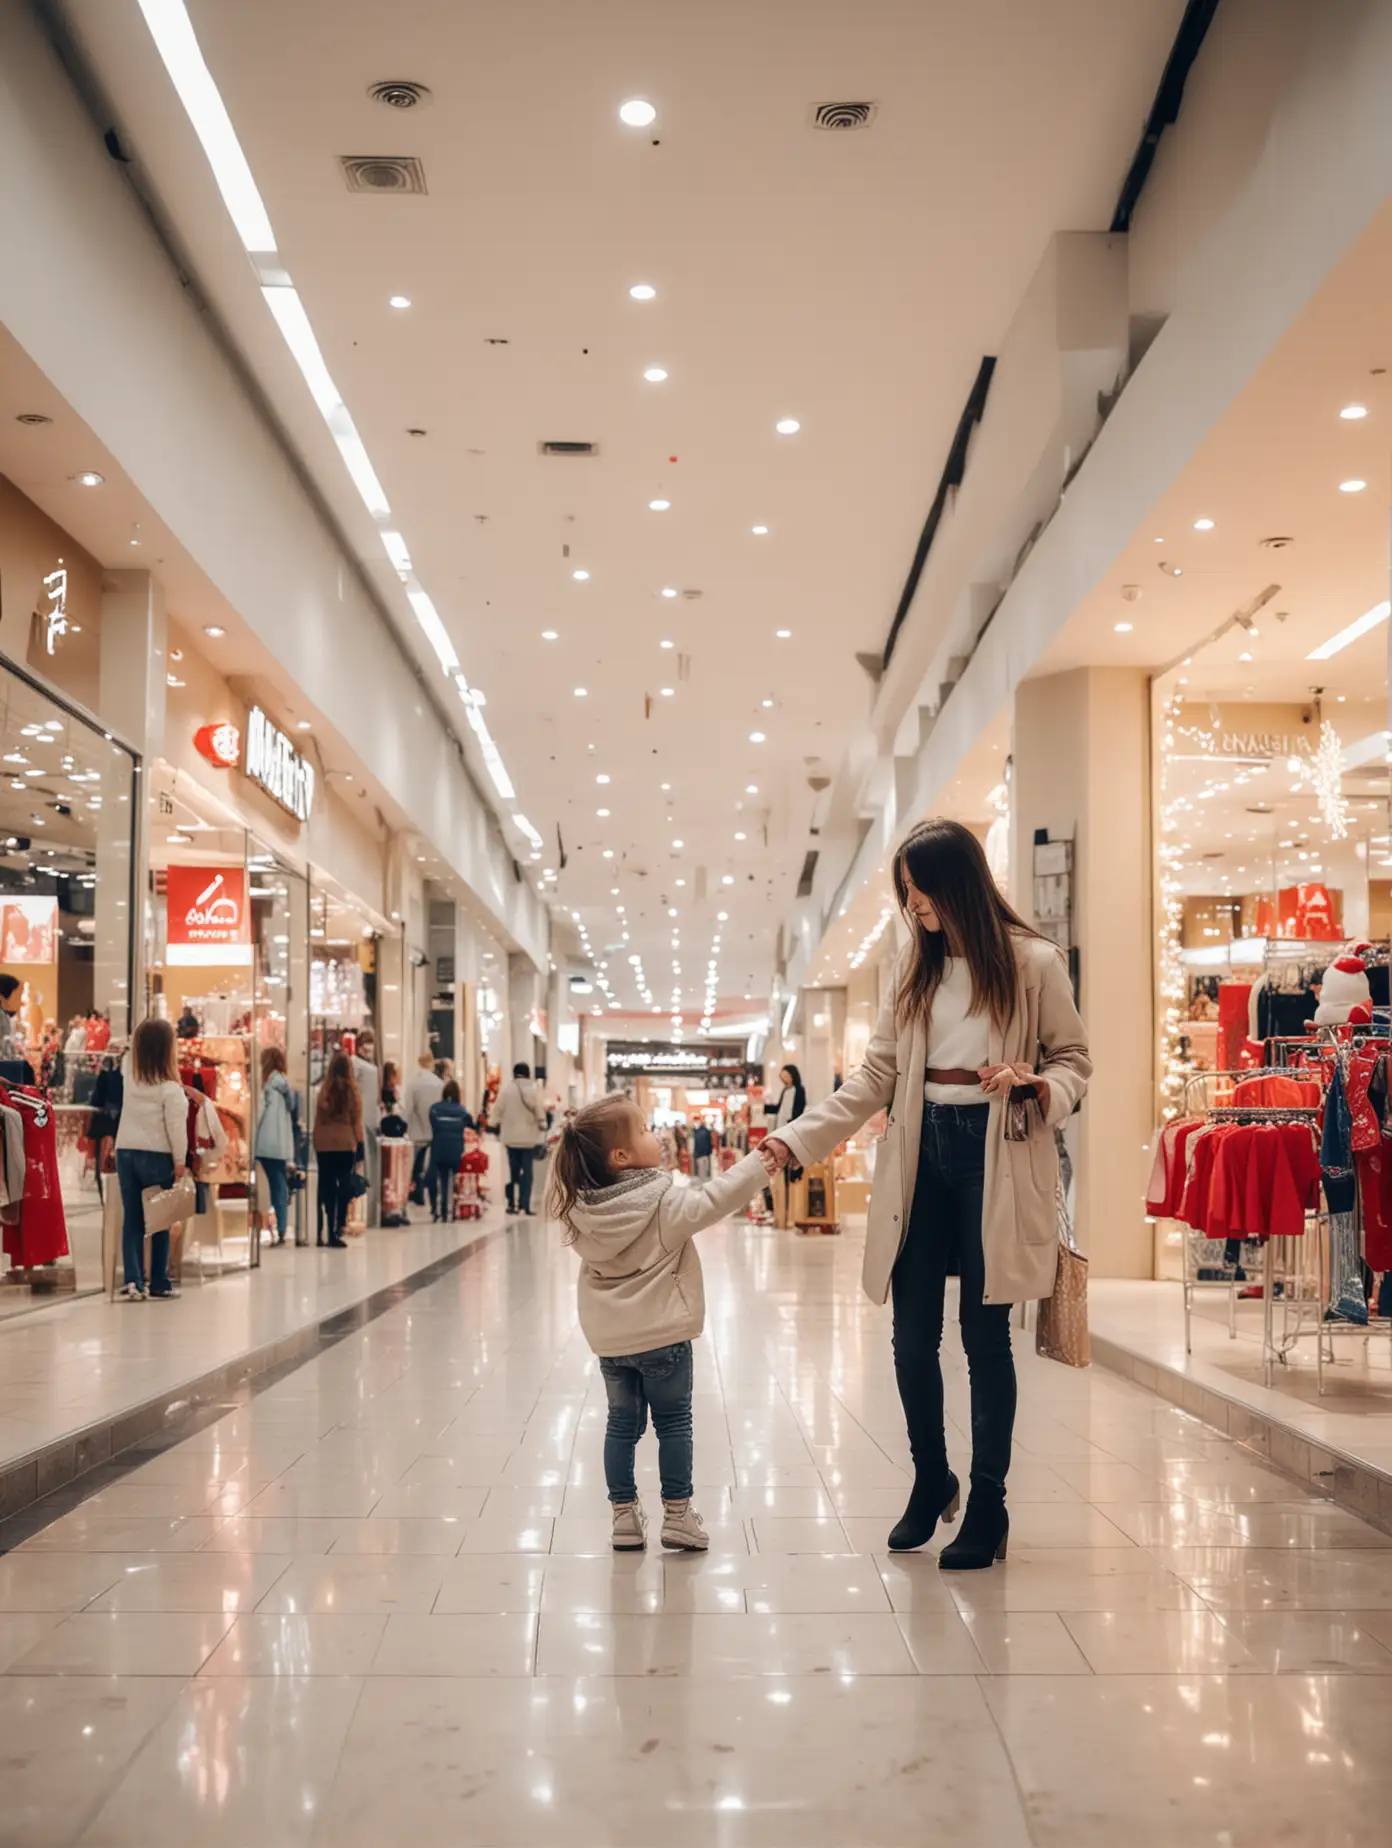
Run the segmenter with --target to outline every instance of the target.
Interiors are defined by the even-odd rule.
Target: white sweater
[[[124,1087],[121,1113],[116,1140],[116,1150],[128,1149],[172,1154],[177,1166],[186,1163],[188,1147],[188,1102],[181,1084],[167,1080],[150,1086],[133,1079],[128,1055],[123,1064]]]
[[[946,961],[942,978],[933,998],[927,1036],[927,1065],[929,1069],[978,1069],[989,1061],[989,1013],[971,1014],[972,986],[970,965],[963,957]],[[989,1100],[979,1084],[951,1086],[926,1083],[925,1096],[929,1103],[963,1105],[984,1103]]]

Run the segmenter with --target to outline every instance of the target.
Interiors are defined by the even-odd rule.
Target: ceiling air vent
[[[36,412],[18,413],[15,420],[26,426],[41,426],[51,424],[53,419],[45,414]]]
[[[409,80],[386,80],[371,84],[368,89],[369,96],[374,100],[396,110],[407,110],[428,104],[431,99],[431,93],[428,87],[421,83]]]
[[[878,105],[872,102],[828,102],[813,105],[810,117],[810,125],[817,130],[838,131],[865,129],[872,125],[877,115]]]
[[[538,451],[541,455],[563,457],[593,457],[600,453],[599,443],[588,441],[555,441],[539,441]]]
[[[348,191],[358,193],[426,194],[427,190],[422,163],[414,156],[342,156],[340,162]]]

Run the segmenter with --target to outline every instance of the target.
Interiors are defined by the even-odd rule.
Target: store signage
[[[253,707],[248,716],[243,767],[246,775],[300,822],[308,823],[312,806],[315,780],[313,767],[285,734],[271,722],[259,707]]]
[[[66,605],[68,582],[67,570],[60,566],[44,576],[43,584],[48,607],[40,613],[46,625],[46,649],[50,656],[55,655],[57,638],[68,631],[69,627]]]
[[[195,733],[194,740],[195,748],[210,762],[219,768],[229,769],[237,767],[241,757],[241,734],[239,728],[228,720],[203,725]]]
[[[245,868],[240,866],[196,866],[172,864],[166,872],[167,962],[175,966],[246,966],[252,962],[250,922]]]
[[[726,1076],[743,1079],[746,1068],[743,1048],[728,1046],[701,1048],[656,1044],[610,1043],[606,1053],[607,1069],[613,1074],[680,1075],[715,1077]]]
[[[1218,738],[1217,755],[1247,758],[1269,758],[1299,756],[1310,757],[1310,746],[1307,738],[1297,735],[1255,732],[1251,733],[1221,733]]]

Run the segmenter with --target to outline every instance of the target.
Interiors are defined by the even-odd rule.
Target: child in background
[[[647,1521],[638,1498],[634,1470],[636,1448],[650,1407],[658,1440],[663,1519],[661,1544],[672,1549],[705,1550],[710,1541],[691,1503],[693,1475],[692,1412],[694,1339],[704,1328],[704,1291],[694,1237],[744,1205],[765,1183],[764,1165],[752,1154],[705,1187],[679,1188],[662,1168],[659,1142],[631,1098],[615,1093],[580,1109],[560,1133],[548,1206],[582,1259],[578,1291],[580,1326],[599,1360],[609,1402],[604,1461],[616,1551],[644,1548]]]

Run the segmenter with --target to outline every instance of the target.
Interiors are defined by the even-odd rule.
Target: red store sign
[[[246,870],[240,866],[194,866],[173,864],[166,870],[167,960],[171,966],[246,966],[252,961]]]

